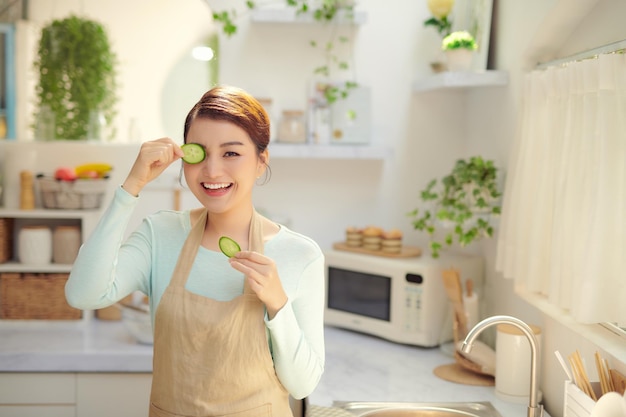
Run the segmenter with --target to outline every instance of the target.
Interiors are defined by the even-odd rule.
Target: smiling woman
[[[269,121],[263,106],[243,89],[221,85],[207,91],[185,117],[183,147],[168,137],[143,143],[133,166],[98,226],[84,245],[75,263],[66,288],[68,303],[79,308],[94,309],[111,305],[134,291],[140,291],[149,297],[154,333],[154,360],[150,416],[201,415],[292,415],[289,396],[298,399],[308,396],[319,383],[325,362],[323,319],[324,289],[324,256],[316,242],[258,214],[252,203],[252,193],[258,179],[268,168]],[[121,246],[127,222],[144,187],[180,159],[184,160],[183,169],[186,183],[201,205],[198,209],[182,211],[162,210],[150,216]],[[225,236],[229,237],[232,246],[222,252]]]

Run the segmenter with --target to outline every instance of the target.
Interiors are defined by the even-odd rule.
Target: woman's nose
[[[202,161],[204,174],[210,178],[216,178],[220,176],[222,169],[221,164],[219,158],[215,158],[207,156],[203,162]]]

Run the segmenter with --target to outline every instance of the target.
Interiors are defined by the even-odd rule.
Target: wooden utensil
[[[609,371],[605,366],[605,362],[598,352],[596,351],[594,356],[595,356],[596,367],[597,371],[600,381],[602,395],[612,391],[611,384],[612,386]]]
[[[614,388],[615,391],[623,395],[625,391],[626,387],[626,377],[615,369],[610,369],[611,380],[613,384]]]
[[[468,332],[467,325],[467,320],[463,303],[463,292],[459,272],[453,269],[442,270],[442,276],[445,290],[447,295],[453,306],[454,312],[454,326],[453,330],[455,345],[466,336]]]
[[[569,358],[572,369],[578,386],[584,392],[591,398],[595,401],[597,401],[597,397],[592,387],[580,355],[579,351],[575,351],[575,353],[571,354]]]

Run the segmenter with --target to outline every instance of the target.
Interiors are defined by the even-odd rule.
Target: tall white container
[[[52,259],[52,234],[51,229],[47,226],[24,226],[19,230],[18,241],[18,257],[20,262],[26,264],[32,264],[37,265],[50,263]]]
[[[506,324],[499,324],[497,327],[496,344],[496,360],[495,387],[496,395],[505,400],[516,403],[527,403],[530,393],[531,350],[529,341],[525,334],[518,328],[512,325]],[[533,332],[537,341],[537,348],[539,353],[541,350],[540,346],[541,340],[541,329],[537,326],[533,325],[529,325]]]

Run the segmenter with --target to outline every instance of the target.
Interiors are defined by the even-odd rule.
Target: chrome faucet
[[[539,353],[537,345],[537,340],[531,328],[526,323],[519,319],[509,316],[499,315],[486,318],[473,327],[468,333],[461,347],[461,351],[466,354],[470,352],[474,342],[480,333],[489,326],[500,324],[510,324],[520,329],[529,340],[531,351],[530,388],[529,403],[527,417],[543,417],[543,406],[538,404],[537,373],[537,366]]]

